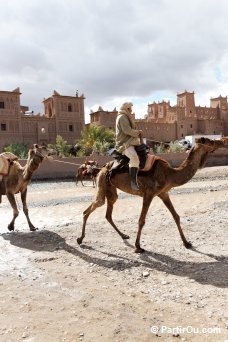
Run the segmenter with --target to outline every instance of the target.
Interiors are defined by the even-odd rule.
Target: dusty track
[[[32,222],[40,229],[34,233],[29,232],[22,211],[16,222],[17,232],[7,233],[7,226],[12,214],[5,197],[0,207],[1,227],[0,244],[1,248],[0,265],[0,302],[1,312],[0,341],[54,342],[61,341],[203,341],[223,341],[228,338],[227,307],[227,268],[228,184],[228,167],[217,167],[200,170],[190,183],[171,191],[171,198],[181,218],[182,226],[187,237],[193,244],[193,250],[186,250],[183,246],[173,219],[160,200],[156,198],[152,203],[142,235],[142,246],[148,251],[142,255],[135,254],[133,249],[142,199],[121,193],[114,211],[113,217],[119,228],[130,236],[130,240],[123,242],[105,219],[105,206],[98,209],[88,220],[87,230],[83,245],[78,247],[76,240],[80,233],[82,221],[82,211],[90,204],[95,192],[88,181],[86,187],[75,186],[73,182],[33,183],[28,189],[28,200]],[[150,331],[154,325],[160,328],[157,334]],[[161,332],[165,328],[180,328],[173,331]],[[200,333],[203,328],[210,329],[208,334]],[[179,329],[188,328],[188,332]]]

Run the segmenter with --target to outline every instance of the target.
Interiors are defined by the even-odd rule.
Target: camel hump
[[[10,152],[4,152],[0,154],[0,156],[5,158],[11,161],[19,160],[18,159],[18,157],[14,154]]]
[[[2,176],[4,176],[8,175],[9,171],[10,164],[14,161],[18,159],[19,158],[12,153],[8,152],[5,152],[0,154],[0,180],[2,180]]]
[[[9,160],[3,156],[1,154],[0,156],[0,176],[3,176],[8,175],[9,167],[10,163],[9,165]]]

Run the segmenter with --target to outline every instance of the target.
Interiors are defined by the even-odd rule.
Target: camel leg
[[[91,173],[91,179],[93,183],[93,187],[95,187],[95,179],[93,175]]]
[[[114,191],[108,191],[106,195],[107,199],[107,205],[106,218],[107,220],[121,237],[123,238],[121,239],[129,239],[129,236],[121,232],[117,227],[113,221],[112,216],[113,208],[114,204],[116,201],[118,197],[117,192],[115,187],[113,190]]]
[[[9,223],[8,228],[9,231],[13,231],[14,229],[14,224],[15,220],[19,214],[19,210],[18,212],[16,201],[14,195],[10,193],[8,193],[6,194],[11,206],[13,210],[13,218],[11,222]]]
[[[145,219],[153,197],[151,194],[149,194],[145,193],[143,197],[143,204],[139,220],[138,225],[138,230],[135,245],[135,252],[138,253],[143,253],[145,250],[141,248],[140,243],[141,232],[143,227],[145,224]]]
[[[176,211],[175,210],[171,201],[168,193],[163,193],[157,196],[159,196],[159,197],[163,202],[167,208],[171,213],[173,217],[178,228],[178,230],[184,245],[187,248],[191,248],[192,246],[192,244],[186,240],[186,239],[182,230],[180,223],[180,218]]]
[[[101,206],[105,203],[105,199],[101,200],[95,200],[83,213],[83,225],[81,235],[78,239],[77,237],[77,241],[79,245],[81,244],[85,236],[85,229],[87,220],[91,213],[97,209],[97,208]]]
[[[21,199],[23,206],[23,211],[26,217],[30,230],[31,231],[35,231],[38,229],[34,227],[30,220],[28,212],[29,212],[28,209],[26,201],[27,195],[27,187],[25,190],[21,192]]]
[[[93,201],[90,205],[83,213],[83,225],[81,235],[82,236],[78,238],[77,241],[79,245],[81,244],[85,236],[85,229],[87,220],[91,213],[101,206],[105,203],[105,199],[107,188],[106,175],[105,171],[104,173],[101,173],[97,183],[98,183],[96,196],[95,201]]]
[[[84,185],[82,181],[83,177],[82,173],[78,171],[76,175],[76,185],[78,184],[79,178],[83,187]]]

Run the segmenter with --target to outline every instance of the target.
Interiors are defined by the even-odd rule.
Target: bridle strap
[[[46,159],[47,157],[48,156],[44,156],[40,151],[36,150],[35,155],[42,158],[42,159]]]

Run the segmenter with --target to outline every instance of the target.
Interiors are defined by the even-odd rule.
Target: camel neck
[[[28,160],[26,164],[24,169],[23,176],[24,180],[28,181],[29,180],[31,179],[33,173],[39,166],[42,160],[43,159],[38,158],[35,158]]]
[[[177,168],[175,168],[174,179],[176,186],[179,186],[184,184],[188,182],[194,176],[198,169],[202,167],[203,165],[204,160],[205,160],[208,153],[199,145],[191,150],[190,151],[188,156],[186,160]]]

